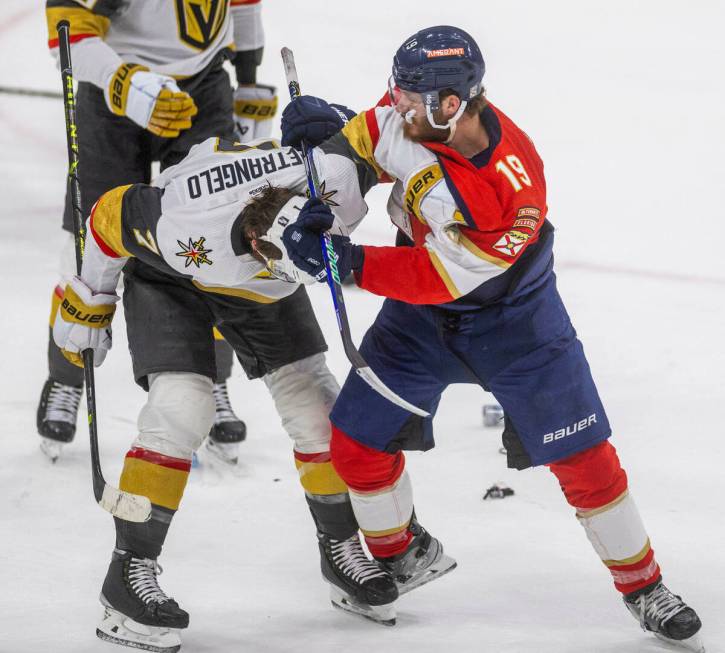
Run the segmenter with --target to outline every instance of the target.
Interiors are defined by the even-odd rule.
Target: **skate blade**
[[[211,438],[207,438],[205,442],[205,449],[216,459],[228,465],[232,466],[237,465],[238,461],[239,447],[239,443],[221,443],[213,441]]]
[[[405,594],[440,577],[445,575],[453,570],[457,567],[457,562],[451,557],[443,553],[439,559],[432,565],[425,570],[423,574],[412,578],[406,582],[402,583],[396,580],[399,592],[399,596]]]
[[[157,653],[177,653],[181,647],[181,640],[177,630],[168,628],[148,626],[136,622],[110,607],[106,607],[103,617],[96,630],[96,635],[102,640],[112,643]]]
[[[348,613],[363,617],[376,623],[387,626],[394,626],[396,623],[396,615],[393,603],[377,606],[373,606],[361,603],[357,601],[337,588],[331,585],[330,594],[331,603],[334,607]]]
[[[43,454],[53,463],[55,463],[59,457],[65,443],[41,436],[40,448]]]
[[[694,652],[695,653],[705,653],[706,650],[702,641],[698,633],[689,638],[682,640],[675,640],[665,637],[655,632],[655,636],[660,640],[675,648]]]

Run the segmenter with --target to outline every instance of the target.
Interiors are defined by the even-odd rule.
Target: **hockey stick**
[[[17,87],[0,86],[0,94],[46,98],[55,99],[63,99],[63,94],[58,92]]]
[[[89,427],[93,488],[95,498],[100,506],[115,516],[128,521],[137,522],[147,521],[151,514],[151,503],[147,497],[124,492],[106,483],[101,469],[98,443],[93,354],[93,349],[85,349],[83,353],[85,389]],[[62,20],[56,26],[59,38],[59,49],[65,114],[69,169],[68,173],[74,222],[75,255],[77,275],[81,274],[83,252],[85,241],[85,228],[83,221],[80,185],[78,175],[79,155],[71,58],[70,51],[69,24],[68,20]]]
[[[353,343],[350,331],[340,278],[337,268],[337,259],[329,232],[324,232],[319,236],[327,275],[327,281],[330,289],[345,353],[356,372],[368,385],[381,395],[393,403],[421,417],[428,417],[429,413],[408,402],[385,385],[369,366]],[[293,53],[290,49],[285,47],[281,51],[291,102],[295,101],[301,94]],[[318,197],[319,183],[312,155],[312,150],[303,142],[301,143],[310,197]]]

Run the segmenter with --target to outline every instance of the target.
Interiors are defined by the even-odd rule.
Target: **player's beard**
[[[436,129],[430,123],[424,111],[420,116],[417,111],[411,123],[404,121],[404,134],[407,139],[417,143],[420,142],[444,142],[450,137],[450,129]],[[440,109],[432,113],[434,119],[437,124],[443,124],[445,120],[442,115]]]

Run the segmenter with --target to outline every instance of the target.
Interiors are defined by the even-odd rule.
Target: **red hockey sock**
[[[403,452],[391,454],[368,447],[358,442],[333,425],[330,451],[334,468],[347,485],[355,513],[371,554],[377,558],[391,557],[405,551],[412,537],[408,528],[412,514],[412,493],[409,480],[404,473],[405,459]]]
[[[604,442],[548,466],[558,479],[568,502],[577,509],[577,517],[582,524],[590,541],[611,574],[616,588],[625,595],[654,583],[660,577],[660,570],[633,500],[627,490],[627,476],[620,464],[615,448],[608,442]]]

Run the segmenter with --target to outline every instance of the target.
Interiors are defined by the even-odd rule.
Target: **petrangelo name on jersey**
[[[280,170],[304,164],[300,154],[292,148],[284,151],[277,151],[264,156],[240,158],[232,162],[215,166],[187,178],[187,190],[191,199],[197,199],[205,193],[211,195],[257,179],[263,176],[272,174]]]

